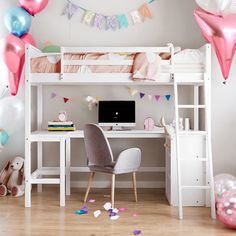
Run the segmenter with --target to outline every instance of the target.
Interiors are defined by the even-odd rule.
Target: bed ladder
[[[176,128],[175,126],[176,134],[176,149],[177,173],[178,195],[179,219],[183,219],[183,202],[182,195],[184,194],[183,190],[187,189],[206,190],[206,197],[209,190],[210,192],[211,218],[216,219],[215,204],[214,186],[213,171],[212,157],[211,134],[211,110],[210,106],[211,101],[210,99],[211,95],[210,82],[211,84],[210,78],[211,72],[210,74],[211,69],[209,64],[211,63],[210,52],[211,50],[210,45],[206,45],[206,54],[208,57],[206,55],[206,73],[204,73],[204,77],[201,85],[203,86],[204,105],[199,105],[199,101],[197,101],[197,104],[191,105],[180,105],[178,101],[179,100],[178,91],[178,86],[183,86],[185,85],[181,79],[173,73],[172,76],[174,83],[175,112]],[[180,141],[180,136],[187,134],[179,130],[179,109],[205,109],[205,130],[203,133],[205,142],[205,150],[206,158],[199,158],[199,160],[191,160],[194,161],[202,161],[206,162],[206,178],[205,185],[201,186],[195,185],[197,186],[186,186],[182,184],[182,172],[181,172],[184,167],[184,161],[187,159],[181,158],[180,149],[181,142]],[[196,85],[194,81],[190,85]],[[189,79],[191,83],[191,79],[189,78]]]

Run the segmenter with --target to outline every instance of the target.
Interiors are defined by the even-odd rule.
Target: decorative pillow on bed
[[[137,53],[135,56],[134,60],[133,69],[133,77],[132,75],[133,80],[157,80],[159,76],[160,72],[161,61],[161,57],[158,54],[154,53]]]

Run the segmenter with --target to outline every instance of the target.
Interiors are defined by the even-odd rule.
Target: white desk
[[[73,132],[68,132],[68,135],[66,141],[66,195],[70,195],[71,184],[70,183],[71,172],[89,172],[89,168],[87,167],[71,167],[71,139],[80,138],[84,139],[84,134],[82,130],[78,130]],[[104,132],[107,138],[113,138],[111,139],[118,138],[125,138],[123,139],[130,138],[161,138],[166,138],[166,133],[165,135],[164,129],[159,129],[153,131],[137,130],[115,131],[106,131]],[[165,167],[140,167],[139,172],[165,172]]]
[[[38,169],[31,175],[30,180],[30,184],[46,184],[48,180],[49,184],[51,179],[44,180],[36,179],[39,175],[51,175],[60,174],[60,181],[56,182],[61,184],[60,185],[61,207],[64,203],[63,195],[65,195],[63,183],[65,183],[65,175],[66,177],[66,195],[70,195],[70,182],[71,172],[89,172],[89,167],[71,167],[71,139],[84,139],[84,132],[81,130],[70,132],[54,132],[44,130],[46,131],[36,131],[32,133],[30,138],[31,142],[39,142],[37,143],[47,142],[60,141],[60,168],[56,167],[42,167]],[[152,131],[138,130],[114,131],[104,131],[107,138],[141,138],[166,138],[166,134],[164,133],[164,129],[160,129]],[[165,172],[165,167],[141,167],[138,172]],[[30,205],[30,190],[28,187],[26,190],[26,199],[27,205]],[[31,169],[28,165],[25,172],[30,173]],[[42,159],[42,152],[38,152],[38,158]],[[66,149],[63,148],[66,147]]]

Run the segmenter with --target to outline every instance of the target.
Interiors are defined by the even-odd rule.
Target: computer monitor
[[[122,127],[135,127],[136,123],[135,122],[135,101],[128,101],[126,100],[120,101],[115,100],[111,101],[106,101],[102,100],[104,101],[99,101],[98,106],[98,122],[100,126],[112,126],[113,129],[122,129]]]

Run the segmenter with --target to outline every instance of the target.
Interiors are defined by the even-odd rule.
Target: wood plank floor
[[[115,221],[110,220],[102,205],[110,199],[103,196],[109,194],[109,190],[92,189],[88,199],[95,199],[96,203],[88,203],[89,213],[81,216],[75,214],[75,211],[84,206],[82,202],[84,192],[76,190],[72,191],[72,195],[66,198],[66,208],[59,208],[59,190],[55,188],[45,188],[43,193],[32,192],[32,208],[28,209],[24,209],[24,197],[18,198],[5,197],[0,199],[0,236],[36,235],[45,236],[49,235],[62,236],[66,235],[97,236],[120,235],[118,236],[133,235],[133,230],[138,229],[142,231],[141,235],[168,236],[206,236],[215,236],[236,235],[235,231],[226,228],[220,223],[210,219],[210,210],[205,208],[184,208],[185,218],[181,221],[177,219],[177,209],[169,206],[164,194],[164,190],[139,190],[138,194],[139,202],[135,204],[132,190],[127,189],[125,190],[117,189],[115,203],[117,208],[123,207],[127,210],[120,214],[120,218]],[[97,218],[93,218],[93,211],[99,209],[103,210],[101,216]],[[136,218],[132,214],[137,214]]]

